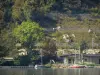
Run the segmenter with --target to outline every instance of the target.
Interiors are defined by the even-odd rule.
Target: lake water
[[[98,68],[91,68],[87,69],[89,68],[86,68],[82,69],[36,69],[38,70],[34,69],[0,69],[0,75],[100,75],[100,69]]]

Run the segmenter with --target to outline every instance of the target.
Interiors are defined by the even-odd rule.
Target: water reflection
[[[91,69],[84,68],[86,69],[36,69],[38,70],[32,69],[0,69],[0,75],[100,75],[100,69],[94,68],[96,69],[92,68],[89,68]]]

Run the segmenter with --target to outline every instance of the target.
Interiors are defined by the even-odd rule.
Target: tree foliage
[[[29,21],[25,21],[27,22],[22,22],[22,24],[17,26],[15,29],[14,27],[13,34],[16,38],[17,39],[23,44],[26,44],[28,48],[32,48],[33,44],[35,44],[35,42],[41,40],[44,34],[43,32],[43,28],[40,27],[38,23]]]
[[[55,0],[29,0],[31,1],[27,0],[20,0],[22,1],[18,0],[15,0],[12,10],[12,15],[14,20],[19,20],[24,21],[22,20],[31,19],[29,18],[33,15],[30,15],[34,12],[32,11],[36,12],[39,12],[44,14],[45,13],[49,11],[52,6],[55,2]]]
[[[56,44],[54,40],[48,37],[46,37],[43,42],[42,49],[43,55],[46,56],[55,56],[56,55],[57,47],[56,49]]]
[[[87,43],[85,41],[81,41],[80,48],[81,54],[83,51],[84,50],[88,48],[88,47]]]
[[[0,58],[3,57],[7,56],[8,54],[9,56],[9,49],[8,49],[4,46],[0,46]]]
[[[81,6],[81,0],[73,0],[75,1],[71,0],[63,0],[63,6],[65,7],[76,8],[80,6]]]
[[[2,30],[1,29],[0,38],[0,46],[4,48],[5,49],[7,49],[9,54],[12,55],[16,54],[14,53],[15,51],[14,52],[16,41],[13,37],[12,34],[12,30],[10,30],[6,28]],[[5,51],[4,49],[3,51]],[[5,54],[6,56],[6,53]],[[8,54],[7,53],[7,55],[8,55]]]

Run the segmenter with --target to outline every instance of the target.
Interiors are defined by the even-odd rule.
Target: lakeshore
[[[0,66],[0,69],[35,69],[35,67],[33,66]],[[70,66],[72,65],[59,64],[52,64],[51,66],[47,66],[48,70],[49,68],[54,69],[67,69],[72,68]],[[90,66],[84,65],[87,66],[83,68],[100,68],[100,66]],[[45,69],[46,67],[45,68],[41,68],[41,69]]]

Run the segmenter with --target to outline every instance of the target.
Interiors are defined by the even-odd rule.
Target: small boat
[[[74,64],[70,66],[68,67],[70,68],[86,68],[86,66],[84,65]]]
[[[35,65],[34,68],[36,69],[40,69],[49,68],[51,68],[43,65]]]

